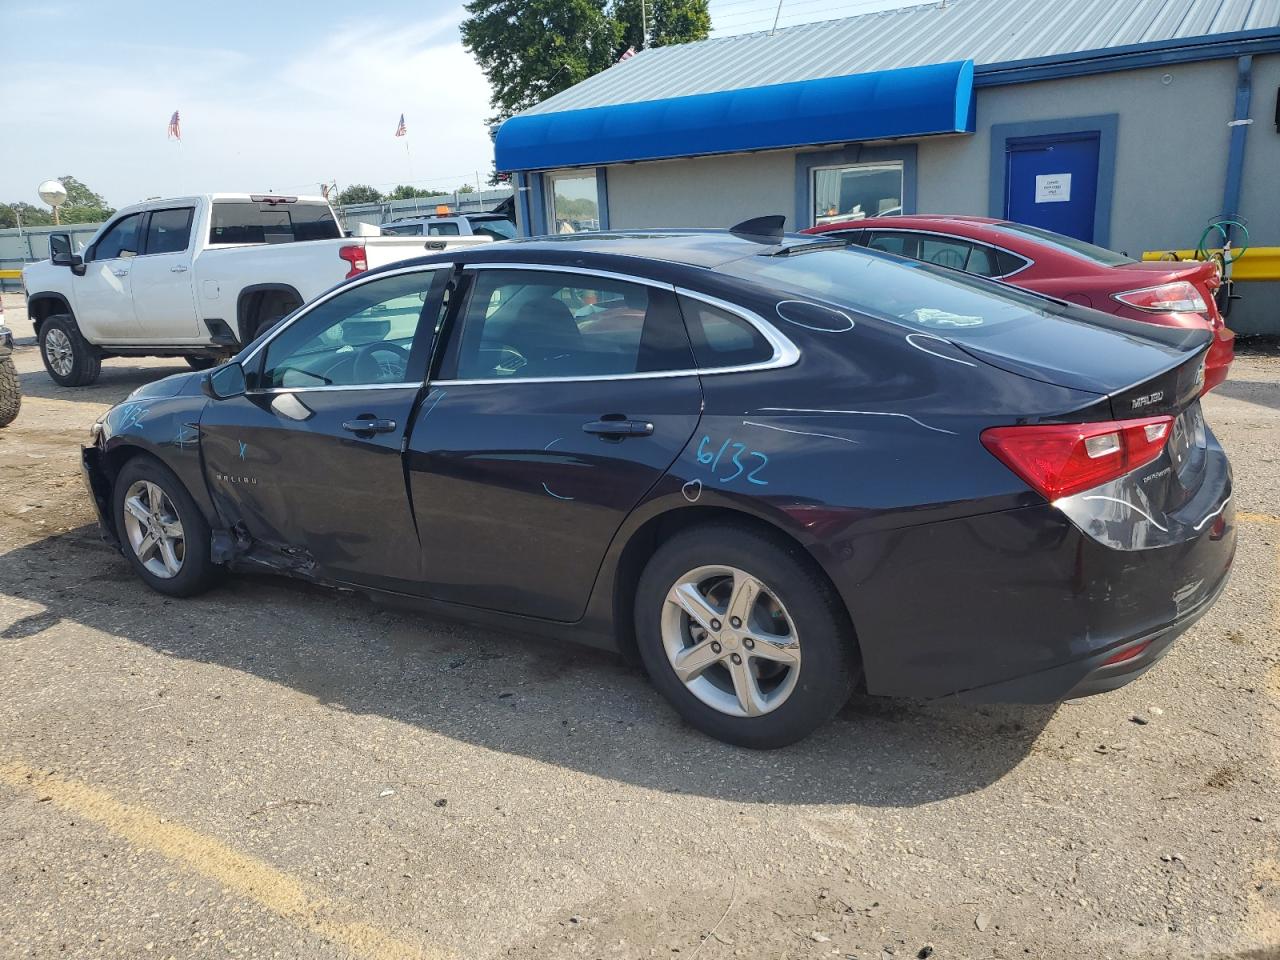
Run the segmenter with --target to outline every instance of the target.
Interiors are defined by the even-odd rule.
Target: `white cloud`
[[[477,170],[487,178],[493,154],[484,120],[490,113],[487,82],[458,40],[456,15],[410,22],[368,22],[335,26],[323,42],[306,50],[282,41],[279,62],[229,49],[180,49],[139,44],[112,45],[111,67],[62,62],[45,70],[19,70],[4,81],[4,102],[21,105],[0,146],[0,200],[36,200],[35,184],[48,177],[71,172],[120,206],[150,196],[231,190],[315,192],[322,179],[388,185],[410,180],[403,140],[392,137],[401,111],[406,115],[414,179],[447,189],[474,179]],[[183,139],[180,145],[164,138],[172,110],[181,110]]]

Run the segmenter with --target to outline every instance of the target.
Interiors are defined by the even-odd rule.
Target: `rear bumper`
[[[1215,339],[1207,354],[1205,364],[1205,382],[1202,393],[1207,392],[1223,382],[1228,378],[1230,366],[1234,358],[1234,332],[1224,326],[1215,332]]]

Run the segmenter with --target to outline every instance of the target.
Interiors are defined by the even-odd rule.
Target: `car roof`
[[[469,259],[499,259],[510,254],[502,251],[519,247],[521,254],[542,253],[571,257],[576,253],[607,255],[647,259],[688,266],[713,267],[730,261],[797,244],[812,243],[818,238],[796,234],[784,234],[777,244],[754,240],[725,230],[658,229],[641,231],[618,231],[590,232],[509,240],[502,243],[466,251]]]

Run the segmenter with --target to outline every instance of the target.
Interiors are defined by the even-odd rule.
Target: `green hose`
[[[1196,248],[1196,260],[1216,259],[1224,270],[1227,265],[1241,258],[1249,248],[1250,242],[1246,221],[1229,217],[1218,217],[1211,220],[1202,233]],[[1228,257],[1225,251],[1232,228],[1238,228],[1244,237],[1242,243],[1232,248]],[[1215,251],[1211,254],[1205,242],[1214,230],[1220,234],[1222,251]]]

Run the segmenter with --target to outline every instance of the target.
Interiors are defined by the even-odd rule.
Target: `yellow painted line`
[[[1244,255],[1230,265],[1230,278],[1237,281],[1280,281],[1280,247],[1248,247]],[[1144,252],[1141,257],[1145,261],[1158,261],[1171,260],[1185,261],[1197,259],[1195,250],[1153,250]],[[1211,253],[1220,251],[1210,250]]]
[[[165,818],[140,805],[124,803],[99,788],[31,768],[21,761],[0,761],[0,782],[23,792],[49,798],[58,807],[98,824],[110,833],[142,849],[151,850],[247,899],[316,936],[345,946],[354,956],[368,960],[438,960],[448,955],[439,949],[425,949],[401,940],[369,923],[340,919],[340,905],[308,889],[302,882],[258,859],[238,851],[216,839]]]
[[[20,269],[0,269],[0,279],[21,279],[22,273]]]

